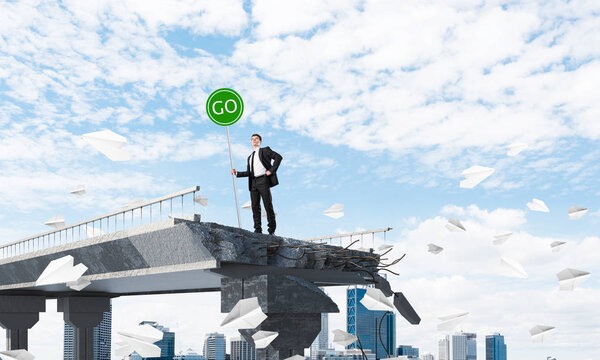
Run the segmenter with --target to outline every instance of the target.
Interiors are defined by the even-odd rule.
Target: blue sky
[[[600,258],[598,186],[600,124],[599,119],[600,31],[597,26],[600,9],[594,1],[407,1],[278,1],[272,0],[201,2],[190,1],[154,2],[104,0],[85,5],[75,1],[19,1],[0,3],[0,234],[4,243],[46,230],[45,220],[60,213],[71,223],[117,209],[133,198],[149,199],[199,184],[210,205],[200,210],[204,220],[235,226],[236,222],[225,130],[207,120],[203,105],[211,90],[232,87],[245,99],[245,114],[231,130],[235,164],[240,169],[250,149],[249,136],[256,132],[284,158],[278,174],[281,183],[273,191],[279,234],[300,239],[362,229],[394,227],[390,235],[398,254],[408,253],[392,283],[407,293],[425,320],[419,328],[398,327],[399,343],[410,343],[437,355],[436,317],[455,309],[472,312],[463,330],[477,332],[480,338],[496,330],[507,335],[510,359],[595,358],[600,337],[600,315],[597,308],[600,284],[595,276]],[[221,315],[217,310],[200,326],[192,327],[167,303],[215,300],[192,296],[114,300],[115,328],[126,327],[158,312],[164,324],[178,329],[177,349],[198,348],[204,333],[215,330]],[[114,163],[82,141],[81,134],[108,128],[127,138],[132,161]],[[60,359],[59,340],[34,337],[60,327],[59,314],[49,313],[32,332],[32,349]],[[593,276],[573,293],[558,292],[555,274],[566,267],[590,271]],[[518,259],[531,275],[528,280],[500,277],[493,268],[501,255]],[[493,167],[497,172],[473,189],[459,189],[462,171],[474,165]],[[538,324],[557,326],[553,339],[542,345],[530,343],[527,329]],[[462,236],[448,233],[443,224],[450,217],[460,218],[469,231]],[[345,204],[345,217],[335,220],[320,214],[333,203]],[[501,248],[490,245],[493,233],[512,230],[514,237]],[[548,214],[532,212],[525,207],[532,198],[543,199],[551,210]],[[568,219],[566,209],[574,205],[587,207],[590,212],[576,222]],[[524,141],[530,146],[516,157],[506,156],[509,144]],[[568,241],[569,246],[559,254],[549,252],[548,244],[555,240]],[[429,242],[441,244],[446,250],[436,257],[425,251]],[[89,189],[84,197],[70,196],[67,191],[81,183]],[[241,205],[250,198],[244,180],[237,182]],[[344,327],[343,314],[331,316],[330,329]],[[252,229],[251,212],[242,209],[242,226]],[[343,304],[343,289],[330,289],[335,300]]]

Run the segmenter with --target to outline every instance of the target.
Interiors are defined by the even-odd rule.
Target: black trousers
[[[274,233],[276,226],[275,214],[273,208],[271,192],[266,176],[251,179],[252,183],[250,192],[255,232],[262,232],[261,221],[261,209],[260,200],[262,196],[263,204],[267,214],[268,228],[269,233]]]

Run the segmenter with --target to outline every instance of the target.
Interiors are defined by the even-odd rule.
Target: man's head
[[[253,134],[251,137],[251,143],[253,147],[259,147],[262,141],[262,139],[260,135],[258,134]]]

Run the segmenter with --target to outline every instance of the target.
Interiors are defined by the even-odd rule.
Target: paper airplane
[[[393,248],[394,245],[390,244],[383,244],[378,247],[378,251],[383,251],[388,249]]]
[[[251,200],[250,200],[241,206],[243,207],[241,208],[246,209],[251,209]]]
[[[208,200],[207,198],[200,195],[199,195],[194,198],[194,200],[195,202],[203,206],[207,206],[208,204]]]
[[[460,188],[473,188],[492,174],[496,171],[492,168],[484,167],[476,165],[469,168],[470,169],[464,170],[461,174],[466,178],[460,182]]]
[[[558,252],[566,243],[567,242],[559,241],[553,241],[550,246],[553,252]]]
[[[517,155],[524,150],[528,148],[528,144],[524,143],[514,143],[510,145],[509,146],[509,150],[507,153],[508,156],[515,156]]]
[[[263,349],[267,347],[278,336],[278,332],[266,331],[261,330],[257,332],[252,336],[255,346],[256,349]]]
[[[509,233],[506,233],[495,235],[494,236],[493,244],[496,245],[501,245],[505,243],[512,235],[512,232],[507,232]]]
[[[88,269],[86,266],[80,263],[73,267],[74,261],[74,256],[68,255],[52,261],[51,261],[36,281],[34,285],[38,286],[63,283],[74,282],[78,280]]]
[[[55,229],[60,229],[65,227],[65,217],[62,215],[56,215],[51,218],[44,223],[46,225],[51,227]]]
[[[532,341],[537,343],[538,342],[542,342],[548,339],[551,333],[555,331],[555,327],[552,326],[538,325],[529,330],[531,337]]]
[[[85,194],[86,192],[85,186],[83,185],[78,185],[70,191],[71,194],[78,195],[80,196]]]
[[[83,290],[83,289],[91,284],[91,282],[92,281],[81,278],[78,279],[78,280],[70,282],[67,282],[66,285],[70,288],[74,290],[79,291]]]
[[[261,215],[263,218],[267,218],[267,213],[265,209],[264,208],[263,206],[261,213]],[[277,214],[278,213],[274,212],[274,215],[277,216]]]
[[[443,251],[443,247],[438,246],[434,244],[430,243],[429,245],[428,243],[428,251],[433,254],[438,254]]]
[[[35,358],[33,355],[26,350],[22,349],[18,349],[20,350],[0,351],[0,359],[5,360],[34,360]]]
[[[135,198],[131,200],[121,208],[124,209],[128,209],[137,207],[141,206],[144,202],[144,200],[140,198]]]
[[[232,310],[229,313],[222,322],[220,326],[230,326],[239,329],[254,329],[264,321],[267,317],[262,310],[259,304],[257,296],[251,298],[239,300]]]
[[[344,211],[344,205],[342,204],[338,203],[334,204],[323,212],[323,215],[336,219],[337,219],[341,218],[344,214],[343,209]]]
[[[463,322],[465,318],[469,315],[469,312],[463,312],[461,313],[457,313],[439,317],[437,318],[442,322],[437,325],[437,331],[453,331],[459,324]]]
[[[504,257],[502,257],[501,262],[502,274],[509,277],[523,278],[524,279],[529,278],[527,273],[518,261]]]
[[[305,360],[305,357],[300,355],[295,355],[290,357],[289,357],[283,360]]]
[[[130,153],[124,148],[127,143],[127,138],[117,134],[110,130],[103,130],[82,135],[82,138],[89,144],[113,161],[125,161],[130,160]]]
[[[546,205],[542,200],[536,199],[535,198],[531,200],[533,201],[527,203],[527,207],[531,210],[533,211],[544,212],[549,213],[550,211]]]
[[[559,281],[560,286],[560,290],[565,291],[572,291],[582,283],[588,278],[592,275],[588,272],[568,268],[561,271],[556,275]]]
[[[580,218],[588,212],[588,209],[583,207],[576,206],[572,206],[568,208],[568,215],[570,220],[575,220]]]
[[[452,232],[462,232],[466,231],[465,227],[463,225],[460,221],[460,220],[453,218],[451,218],[447,221],[449,222],[445,225],[448,230]]]
[[[361,304],[371,311],[389,311],[393,312],[395,309],[392,303],[387,298],[382,291],[376,288],[367,288],[364,296],[360,301]]]
[[[161,348],[154,344],[154,343],[163,339],[163,332],[148,324],[144,324],[131,329],[120,331],[117,333],[122,336],[122,341],[116,344],[120,346],[115,350],[115,354],[119,356],[127,356],[135,351],[144,358],[149,357],[159,357],[161,353]]]
[[[372,250],[369,248],[364,247],[360,247],[356,250],[363,252],[369,252]]]
[[[336,329],[331,332],[334,334],[333,342],[338,345],[345,347],[351,344],[357,340],[357,337],[344,331],[337,329]]]

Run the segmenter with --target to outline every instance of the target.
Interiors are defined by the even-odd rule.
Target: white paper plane
[[[582,283],[588,278],[592,275],[588,272],[574,269],[567,268],[557,274],[558,281],[559,279],[560,290],[565,291],[572,291]]]
[[[432,243],[431,243],[429,244],[428,245],[428,252],[433,253],[431,254],[436,254],[436,255],[443,251],[443,247],[438,246]]]
[[[501,245],[505,243],[512,235],[512,232],[507,232],[509,233],[506,233],[495,235],[494,236],[493,244],[496,245]]]
[[[220,326],[224,327],[227,326],[239,329],[253,329],[260,325],[267,317],[267,316],[262,310],[259,304],[257,296],[251,298],[239,300],[222,322]]]
[[[285,359],[283,360],[305,360],[305,357],[300,355],[294,355]]]
[[[463,322],[465,318],[469,315],[469,312],[463,312],[442,316],[437,318],[442,322],[437,325],[437,331],[453,331],[459,324]]]
[[[351,344],[357,340],[357,337],[344,331],[337,329],[336,329],[332,331],[332,332],[334,336],[333,341],[336,344],[345,347]]]
[[[86,192],[86,190],[84,185],[78,185],[69,192],[72,194],[81,196],[84,195]]]
[[[559,241],[553,241],[550,246],[553,252],[559,252],[566,243],[567,242]]]
[[[546,204],[541,200],[533,198],[532,201],[527,203],[527,207],[531,210],[533,211],[549,213],[550,211]]]
[[[55,215],[44,223],[46,225],[51,227],[55,229],[60,229],[65,227],[65,217],[62,215]]]
[[[154,343],[163,339],[163,332],[148,324],[144,324],[134,328],[118,331],[118,334],[121,335],[121,341],[115,344],[119,346],[115,351],[115,355],[126,357],[135,351],[136,352],[143,357],[159,357],[161,352],[161,348],[154,344]]]
[[[26,350],[22,349],[17,350],[1,351],[0,352],[0,359],[5,360],[34,360],[35,358],[33,355]]]
[[[130,160],[130,153],[126,150],[127,138],[117,134],[110,130],[103,130],[101,131],[93,132],[82,135],[82,138],[89,144],[113,161],[125,161]]]
[[[263,218],[267,218],[267,214],[265,208],[264,210],[264,206],[261,211],[261,215]],[[277,216],[277,214],[278,213],[274,212],[274,215]]]
[[[68,255],[52,261],[47,266],[36,281],[35,285],[38,286],[72,282],[76,281],[87,271],[87,267],[81,263],[74,266],[74,259],[72,255]]]
[[[383,244],[378,247],[379,252],[380,251],[383,251],[388,249],[393,248],[394,245],[390,244]]]
[[[536,326],[535,326],[529,330],[531,337],[532,341],[538,343],[538,342],[542,342],[548,339],[551,333],[555,331],[555,327],[552,326],[538,325]]]
[[[522,278],[524,279],[528,278],[528,274],[519,262],[515,260],[504,257],[502,257],[500,262],[502,270],[502,275],[510,277]]]
[[[360,301],[361,304],[371,311],[389,311],[393,312],[395,309],[393,304],[387,298],[382,291],[376,288],[367,288],[364,296]]]
[[[570,220],[576,220],[580,218],[585,215],[588,211],[588,209],[583,207],[576,206],[572,206],[568,208],[568,215]]]
[[[91,280],[83,279],[82,277],[77,280],[71,282],[67,282],[66,285],[70,288],[77,291],[81,291],[82,290],[91,284]]]
[[[449,222],[445,225],[448,230],[452,232],[462,232],[466,231],[465,227],[463,225],[460,221],[460,220],[453,218],[451,218],[447,221]]]
[[[207,198],[200,195],[199,195],[195,197],[194,201],[199,204],[203,206],[207,206],[208,204],[208,200]]]
[[[344,205],[342,204],[338,203],[334,204],[323,212],[323,215],[336,219],[338,219],[345,215],[344,214],[343,209],[344,211]]]
[[[250,200],[241,206],[243,207],[241,208],[246,209],[251,209],[251,200]]]
[[[143,324],[145,325],[141,325],[123,330],[118,331],[118,334],[124,336],[128,338],[134,338],[140,341],[151,343],[155,343],[163,338],[163,332],[148,324]]]
[[[492,168],[485,167],[476,165],[469,168],[465,170],[460,174],[466,178],[460,182],[460,188],[473,188],[488,177],[493,174],[495,170]]]
[[[253,340],[255,344],[255,348],[258,349],[263,349],[267,347],[278,336],[278,332],[266,331],[261,330],[261,331],[256,332],[252,337]]]
[[[507,153],[508,156],[515,156],[517,155],[524,150],[528,148],[528,144],[524,143],[511,143],[513,144],[509,145],[509,150]]]

